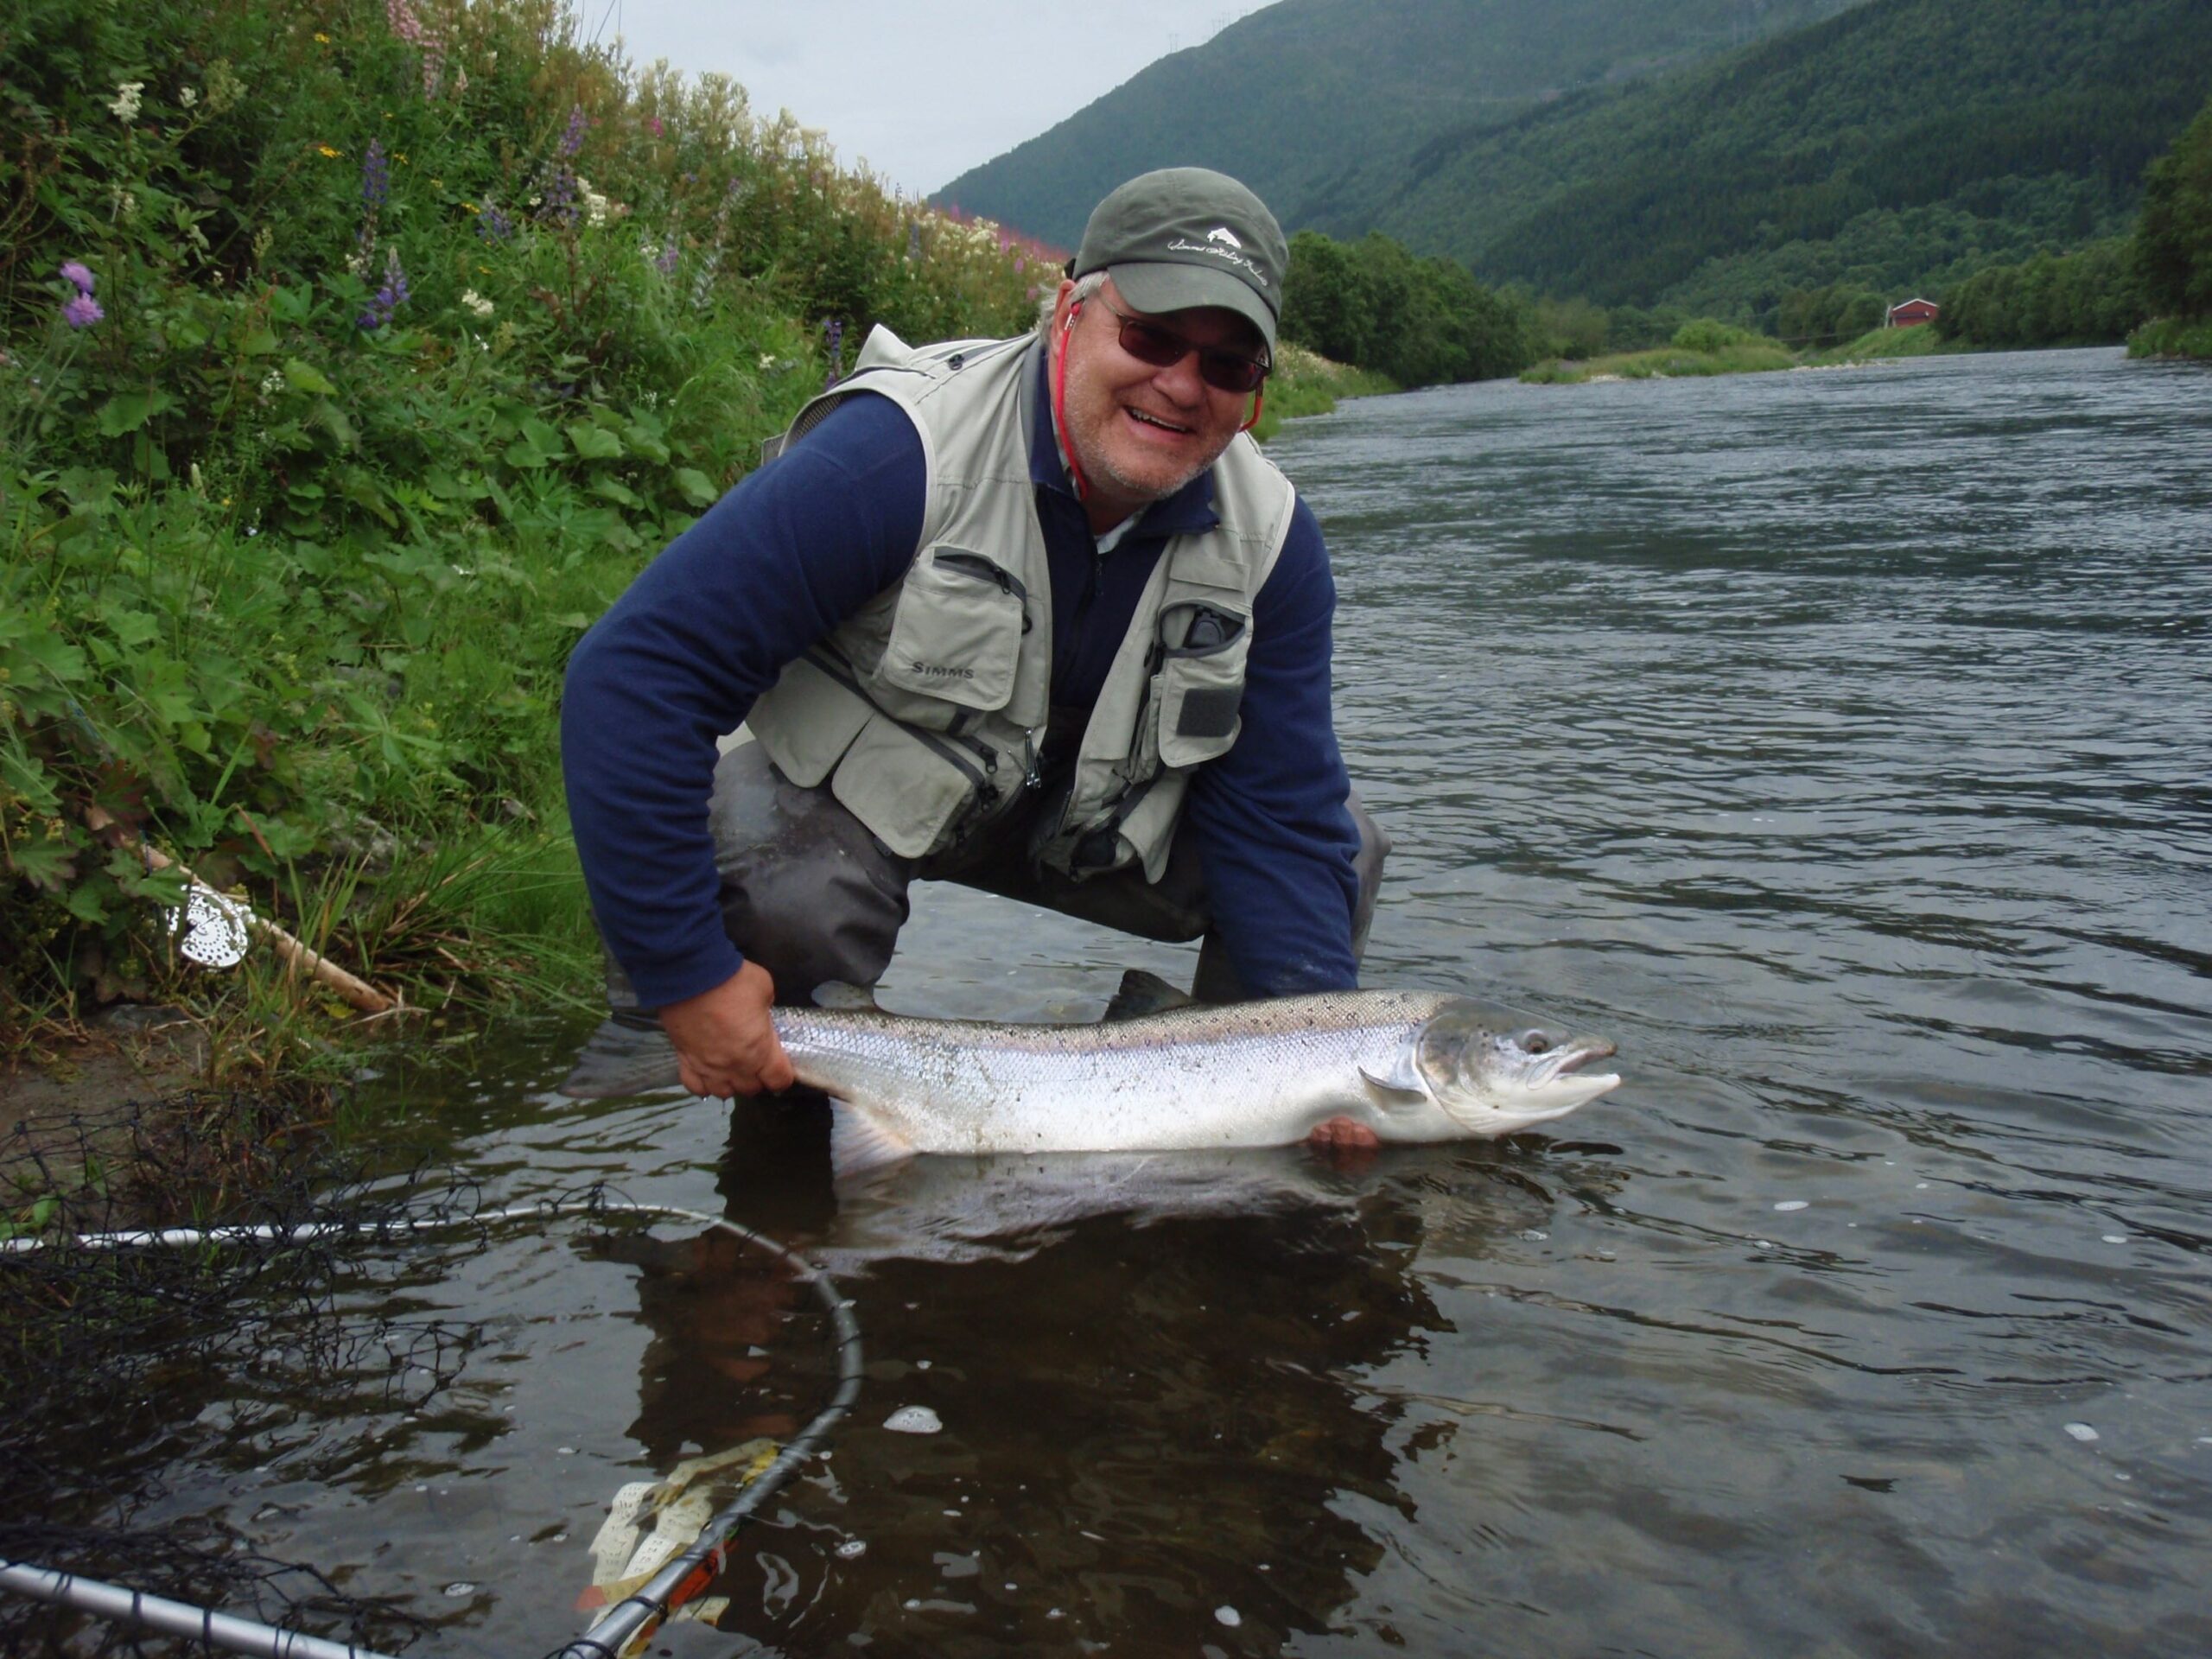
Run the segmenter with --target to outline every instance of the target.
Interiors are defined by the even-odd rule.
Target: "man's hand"
[[[660,1008],[659,1016],[679,1055],[682,1084],[695,1095],[718,1098],[787,1089],[795,1082],[793,1069],[775,1033],[769,1012],[774,995],[772,978],[766,969],[748,959],[733,977],[704,994]]]

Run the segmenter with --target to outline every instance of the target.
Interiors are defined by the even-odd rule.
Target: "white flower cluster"
[[[133,80],[118,83],[117,95],[108,105],[109,109],[119,120],[129,121],[134,119],[139,112],[144,85],[143,81]]]
[[[579,174],[575,181],[577,190],[585,209],[588,225],[596,228],[604,226],[613,211],[613,205],[607,197],[594,188],[588,180]]]
[[[482,296],[471,288],[464,291],[461,302],[462,305],[479,319],[487,319],[493,315],[495,308],[494,302]]]

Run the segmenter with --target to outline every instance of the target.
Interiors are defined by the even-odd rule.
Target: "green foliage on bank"
[[[27,0],[0,34],[0,97],[16,135],[0,157],[7,256],[0,293],[0,1018],[145,988],[168,958],[147,899],[175,900],[177,878],[148,870],[140,836],[361,971],[424,996],[469,995],[529,970],[537,931],[571,951],[585,912],[566,846],[556,760],[556,700],[568,647],[648,557],[719,497],[877,320],[913,338],[1019,330],[1039,273],[990,226],[956,223],[837,168],[820,136],[754,118],[727,80],[686,85],[584,44],[554,0],[353,0],[313,9],[264,0],[209,8]]]
[[[2212,357],[2212,101],[2209,101],[2170,151],[2153,164],[2146,176],[2144,205],[2133,245],[2134,262],[2145,306],[2154,318],[2129,340],[2132,353]]]
[[[2022,264],[1988,267],[1942,293],[1941,312],[1933,326],[1945,339],[1990,350],[2120,343],[2147,315],[2131,239],[2114,237],[2064,255],[2043,254]]]
[[[1281,329],[1283,336],[1326,358],[1366,369],[1406,387],[1495,378],[1514,372],[1537,355],[1536,319],[1525,302],[1483,288],[1463,266],[1446,258],[1415,257],[1401,244],[1377,233],[1352,244],[1338,243],[1318,232],[1302,232],[1294,237]]]

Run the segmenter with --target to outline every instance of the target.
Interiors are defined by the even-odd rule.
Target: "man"
[[[1211,1001],[1353,987],[1387,842],[1352,801],[1329,714],[1332,582],[1317,523],[1249,439],[1274,344],[1288,250],[1266,207],[1236,181],[1200,168],[1147,173],[1105,198],[1034,337],[912,349],[879,329],[849,378],[803,410],[775,455],[669,547],[579,645],[568,671],[563,747],[575,834],[612,970],[616,1012],[569,1086],[585,1093],[594,1049],[615,1053],[658,1013],[689,1090],[717,1097],[789,1087],[793,1077],[767,1013],[833,980],[872,986],[888,963],[914,878],[957,880],[1159,939],[1205,938],[1194,993]],[[717,757],[717,739],[744,720],[755,739]]]

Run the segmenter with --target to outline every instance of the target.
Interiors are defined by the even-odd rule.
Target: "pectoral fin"
[[[1399,1046],[1386,1067],[1363,1064],[1359,1069],[1363,1078],[1385,1097],[1383,1103],[1387,1109],[1428,1100],[1428,1092],[1415,1063],[1414,1049],[1410,1043]]]
[[[834,1179],[841,1182],[913,1156],[916,1147],[881,1119],[844,1101],[833,1099],[830,1148]]]

